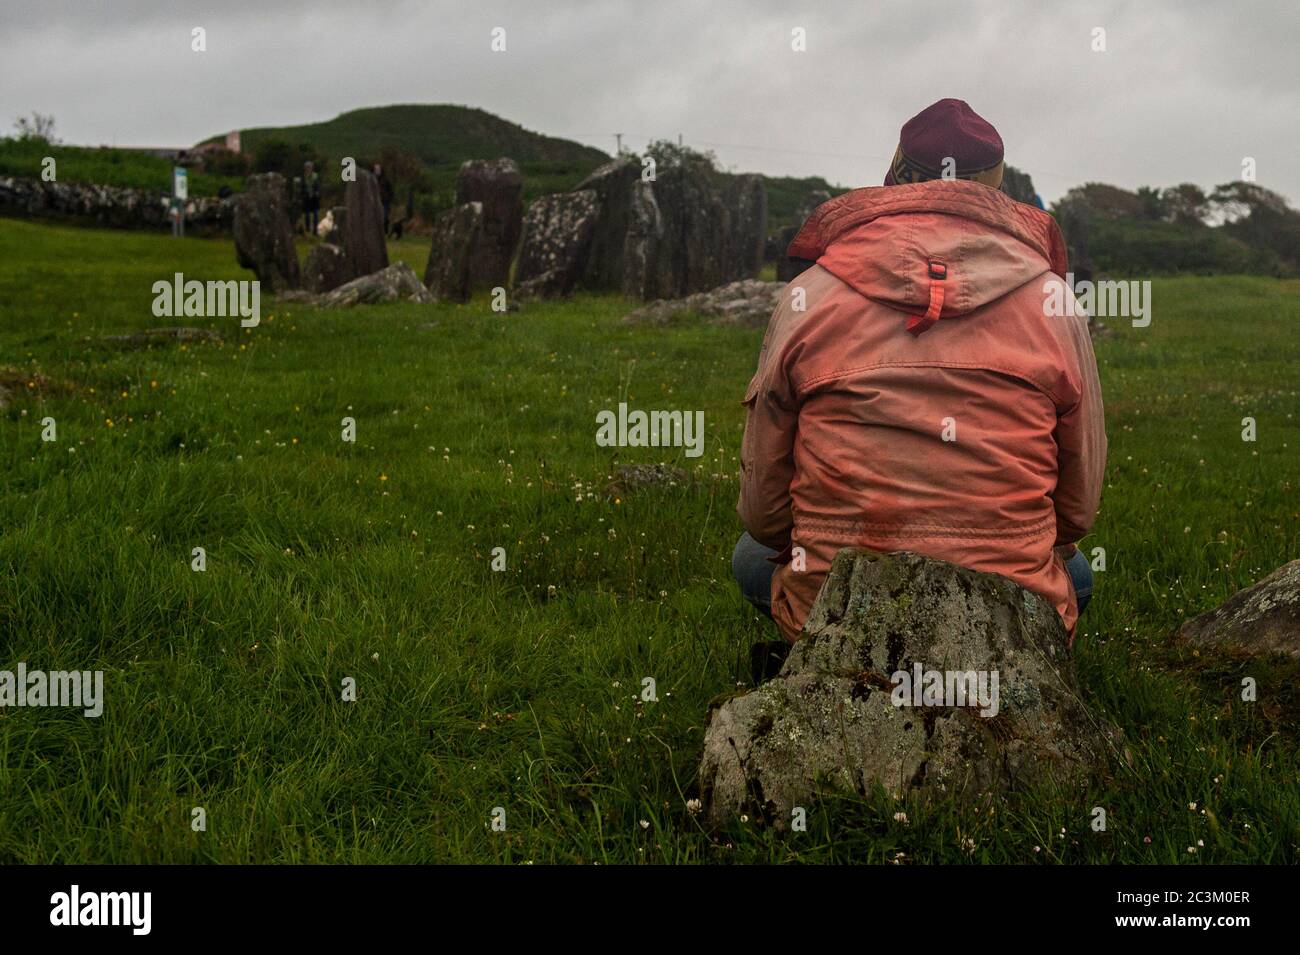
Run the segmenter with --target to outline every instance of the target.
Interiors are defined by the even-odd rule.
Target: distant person
[[[389,228],[390,214],[393,197],[393,189],[390,181],[383,172],[380,164],[376,162],[373,166],[373,172],[378,184],[383,214],[384,231],[387,235]]]
[[[789,255],[815,263],[791,282],[772,318],[745,400],[748,415],[742,449],[739,511],[745,530],[733,553],[733,573],[744,596],[773,619],[788,642],[796,640],[838,550],[855,545],[884,552],[906,550],[1008,578],[1052,602],[1071,637],[1093,590],[1089,561],[1074,545],[1089,532],[1098,509],[1107,447],[1100,387],[1086,318],[1048,316],[1049,285],[1068,270],[1064,242],[1052,217],[1001,192],[1004,144],[996,130],[962,101],[945,98],[906,123],[883,187],[857,189],[818,207],[791,244]],[[754,647],[756,679],[773,673],[787,644]]]
[[[318,220],[321,201],[321,191],[320,178],[311,161],[306,161],[304,165],[303,175],[299,182],[301,203],[308,235],[314,235],[317,230]]]

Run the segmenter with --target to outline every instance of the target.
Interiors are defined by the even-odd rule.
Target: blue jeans
[[[761,544],[745,532],[738,541],[733,552],[732,563],[732,572],[742,595],[746,600],[770,618],[771,614],[771,582],[778,565],[767,559],[775,556],[778,552]],[[1081,615],[1090,601],[1093,586],[1093,575],[1088,558],[1078,549],[1065,564],[1077,598],[1078,611]]]

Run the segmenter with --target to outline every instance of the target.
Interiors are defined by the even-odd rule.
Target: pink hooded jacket
[[[1073,639],[1077,606],[1067,571],[1053,547],[1074,544],[1090,531],[1099,502],[1106,451],[1101,395],[1086,317],[1059,317],[1048,312],[1049,282],[1066,271],[1064,243],[1052,217],[979,182],[939,181],[855,190],[820,206],[791,243],[788,255],[817,262],[788,285],[768,327],[757,370],[745,394],[748,415],[741,456],[740,516],[751,537],[782,552],[772,586],[772,614],[786,638],[796,640],[836,552],[850,545],[883,551],[908,550],[1010,578],[1054,603]]]

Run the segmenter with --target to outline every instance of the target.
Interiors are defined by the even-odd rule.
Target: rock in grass
[[[626,324],[666,324],[690,314],[696,314],[712,318],[712,324],[738,325],[746,327],[762,327],[766,325],[780,300],[786,284],[752,279],[745,279],[682,298],[652,302],[629,313],[622,321]]]
[[[127,349],[141,349],[177,343],[207,342],[220,343],[223,338],[213,330],[191,327],[177,326],[152,328],[128,334],[104,336],[99,339],[101,343]]]
[[[1252,653],[1278,653],[1300,659],[1300,560],[1293,560],[1254,585],[1239,591],[1217,608],[1185,622],[1180,629],[1180,635],[1198,646],[1220,646],[1239,649]]]
[[[463,303],[469,300],[473,286],[473,268],[476,253],[482,245],[484,222],[484,205],[476,201],[464,203],[442,213],[434,221],[429,255],[424,276],[424,284],[435,298]]]
[[[353,280],[317,298],[312,304],[333,308],[398,301],[428,303],[433,301],[433,296],[428,292],[410,267],[404,262],[398,262],[376,272]]]
[[[1118,745],[1117,733],[1081,701],[1061,620],[1051,604],[999,575],[979,573],[908,552],[886,555],[847,548],[838,554],[799,640],[776,678],[749,693],[733,696],[712,712],[706,730],[699,779],[709,821],[722,826],[745,812],[784,828],[795,806],[810,807],[820,788],[863,795],[878,785],[893,794],[978,796],[1049,778],[1066,787],[1081,785]],[[913,680],[919,670],[973,674],[984,679],[984,700],[958,706],[954,697],[906,699],[908,705],[894,705],[895,673],[906,672]]]
[[[625,496],[630,492],[644,487],[665,486],[674,486],[687,480],[686,472],[674,466],[662,464],[650,465],[627,465],[620,468],[605,491],[607,497]]]
[[[325,293],[333,290],[344,284],[352,278],[351,269],[341,246],[330,242],[322,242],[312,247],[305,259],[302,272],[304,288],[313,293]]]

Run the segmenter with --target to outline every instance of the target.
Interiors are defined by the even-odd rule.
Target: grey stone
[[[343,230],[343,246],[352,276],[356,277],[370,275],[387,267],[389,263],[384,232],[383,210],[378,182],[370,170],[358,169],[356,180],[347,184],[345,191],[345,226]]]
[[[678,299],[654,301],[631,312],[622,320],[626,324],[667,324],[690,315],[699,315],[711,318],[711,324],[765,327],[780,300],[786,286],[780,282],[769,282],[756,279],[743,279],[717,288]]]
[[[409,266],[404,262],[398,262],[374,273],[354,279],[319,297],[315,303],[322,307],[335,308],[399,301],[429,303],[435,300]]]
[[[483,229],[483,205],[479,202],[469,202],[442,213],[435,220],[432,231],[432,239],[424,277],[424,284],[436,298],[459,302],[468,301],[473,286],[472,267],[475,251],[479,247]]]
[[[600,213],[594,225],[590,247],[580,281],[582,287],[597,290],[619,291],[627,285],[625,256],[631,228],[642,230],[640,238],[643,243],[648,239],[652,247],[641,252],[653,254],[653,230],[645,234],[646,195],[653,204],[653,194],[648,183],[641,183],[642,164],[634,155],[621,155],[599,167],[575,187],[575,191],[589,191],[595,194]],[[634,285],[643,280],[634,277],[630,282]]]
[[[312,247],[305,259],[302,272],[304,288],[313,293],[321,293],[328,292],[344,284],[353,277],[342,246],[326,241]]]
[[[1111,754],[1125,756],[1118,733],[1082,701],[1069,657],[1065,629],[1052,604],[1008,580],[906,552],[884,555],[848,548],[838,554],[804,628],[777,677],[755,690],[729,698],[710,714],[698,780],[708,819],[721,826],[747,812],[784,828],[794,806],[811,806],[820,790],[863,795],[879,786],[892,795],[979,797],[1000,794],[1026,783],[1050,780],[1068,791],[1083,788]],[[896,706],[891,698],[895,672],[913,673],[916,663],[926,670],[998,673],[997,713],[982,717],[978,706]]]
[[[523,180],[518,166],[507,157],[494,160],[468,160],[461,165],[456,182],[456,203],[461,206],[471,203],[481,203],[482,228],[471,252],[469,266],[471,287],[477,288],[504,287],[508,281],[510,268],[521,233],[523,212],[522,197]]]
[[[1195,645],[1237,649],[1256,654],[1275,653],[1300,659],[1300,560],[1293,560],[1254,585],[1239,591],[1218,607],[1185,622],[1180,629],[1180,635]]]
[[[592,240],[600,215],[597,192],[588,189],[542,197],[533,202],[525,215],[515,281],[516,298],[544,298],[569,295],[586,268]]]
[[[222,337],[213,330],[190,327],[159,327],[128,334],[103,336],[98,340],[105,344],[131,349],[140,349],[181,342],[187,343],[202,342],[221,343]]]
[[[274,292],[300,286],[300,273],[289,211],[289,201],[283,177],[275,172],[248,176],[245,192],[235,198],[233,218],[233,234],[238,262],[243,267],[252,269],[266,290]]]
[[[767,228],[767,193],[762,175],[748,174],[727,177],[723,191],[723,200],[730,213],[731,229],[724,279],[739,279],[755,277],[762,266]]]
[[[623,245],[622,268],[622,293],[628,297],[646,299],[654,296],[657,257],[663,226],[652,184],[638,179],[633,185],[630,198],[628,223]]]
[[[710,179],[709,173],[691,161],[658,166],[654,190],[662,225],[661,236],[655,258],[654,280],[650,291],[656,298],[675,298],[712,288],[728,280],[727,268],[732,216]]]
[[[669,487],[685,483],[688,479],[687,472],[675,466],[660,463],[658,464],[646,464],[626,465],[619,468],[611,482],[606,486],[605,493],[607,497],[622,497],[637,490],[648,487]]]
[[[803,260],[789,258],[786,254],[786,250],[806,221],[819,206],[831,198],[830,194],[824,190],[813,190],[805,198],[795,217],[795,222],[782,229],[778,234],[775,241],[776,249],[776,275],[778,282],[787,283],[807,269],[812,264]]]

